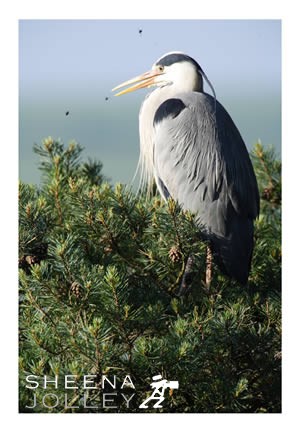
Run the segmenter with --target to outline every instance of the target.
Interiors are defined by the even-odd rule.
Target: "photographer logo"
[[[152,394],[139,406],[139,408],[146,409],[148,408],[148,404],[151,400],[156,401],[154,405],[153,404],[153,408],[162,408],[162,407],[161,403],[164,401],[165,397],[164,398],[164,393],[167,388],[172,389],[178,389],[179,385],[178,381],[167,381],[166,379],[162,379],[162,375],[156,375],[152,377],[153,381],[150,386],[154,389],[153,390]]]
[[[88,375],[61,375],[49,376],[27,375],[25,381],[25,387],[28,393],[28,400],[24,408],[27,411],[51,410],[60,411],[75,410],[94,411],[111,410],[123,408],[136,410],[137,408],[142,409],[160,409],[165,398],[165,392],[168,388],[170,396],[174,389],[179,389],[179,382],[163,379],[162,375],[158,374],[152,377],[151,390],[147,392],[147,397],[145,400],[137,398],[135,391],[135,386],[130,375],[119,377],[115,375],[108,376],[104,375],[99,376],[90,374]],[[74,401],[74,391],[79,395]]]

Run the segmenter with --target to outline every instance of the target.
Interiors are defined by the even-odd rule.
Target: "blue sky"
[[[143,90],[120,98],[112,97],[111,88],[129,78],[145,71],[163,54],[172,50],[180,50],[190,55],[198,61],[214,86],[218,98],[231,114],[246,142],[249,149],[259,137],[266,144],[273,143],[278,151],[281,146],[281,22],[276,20],[196,20],[21,20],[19,26],[20,136],[20,177],[26,181],[38,182],[39,178],[32,146],[48,136],[59,137],[66,142],[74,138],[86,147],[86,155],[103,160],[105,173],[115,181],[129,182],[134,172],[138,157],[138,113],[140,104],[147,92]],[[65,111],[70,111],[69,117],[65,118]]]
[[[232,86],[238,81],[238,88],[243,84],[262,87],[279,87],[281,74],[280,55],[280,21],[271,20],[62,20],[26,20],[20,22],[20,74],[21,86],[34,91],[39,87],[61,85],[77,86],[80,91],[86,91],[88,81],[100,84],[104,81],[113,84],[121,78],[129,76],[149,67],[163,53],[173,50],[179,50],[187,53],[196,58],[204,70],[217,81]]]

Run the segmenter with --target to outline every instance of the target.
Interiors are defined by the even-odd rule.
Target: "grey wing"
[[[157,110],[154,120],[154,171],[157,184],[164,197],[170,196],[179,202],[182,207],[195,213],[198,219],[212,243],[214,252],[218,262],[223,270],[243,283],[247,281],[251,259],[253,244],[253,219],[259,214],[259,197],[255,175],[246,147],[234,123],[224,108],[210,96],[203,93],[192,92],[179,95],[178,98],[165,101]]]

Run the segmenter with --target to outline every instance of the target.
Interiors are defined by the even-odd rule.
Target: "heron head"
[[[129,86],[115,95],[118,96],[146,87],[157,86],[173,85],[177,90],[182,92],[187,91],[203,91],[203,78],[205,79],[215,95],[214,89],[200,66],[193,58],[181,52],[169,52],[158,59],[154,64],[150,70],[119,85],[112,90],[114,91],[124,87]]]
[[[159,68],[165,75],[164,80],[166,84],[175,86],[178,91],[203,91],[203,87],[202,70],[198,63],[191,57],[181,52],[169,52],[158,59],[153,66],[152,69]]]

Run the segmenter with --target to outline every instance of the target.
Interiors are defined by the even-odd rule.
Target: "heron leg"
[[[210,247],[211,246],[207,246],[206,259],[206,275],[205,282],[207,290],[208,292],[210,289],[210,288],[212,277],[212,262],[213,258],[212,251]]]
[[[185,267],[185,270],[183,275],[182,278],[181,284],[179,289],[178,294],[181,295],[185,294],[190,286],[192,281],[192,273],[193,269],[194,259],[192,255],[190,255],[187,260]]]
[[[184,272],[178,293],[179,296],[186,294],[190,287],[193,279],[193,270],[195,261],[193,255],[190,255],[187,260]],[[208,292],[210,291],[210,287],[212,278],[212,269],[213,255],[210,246],[207,246],[206,255],[206,262],[205,285]]]

